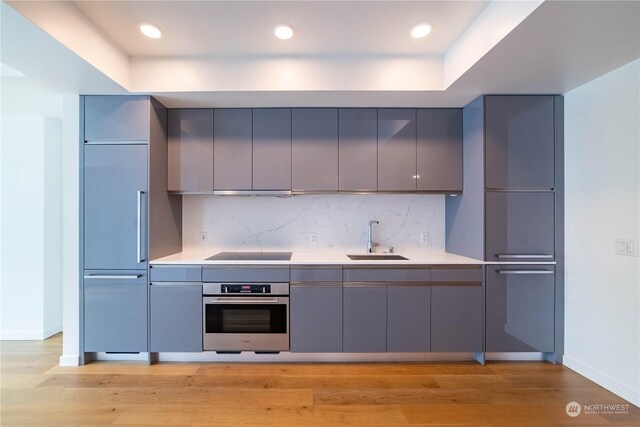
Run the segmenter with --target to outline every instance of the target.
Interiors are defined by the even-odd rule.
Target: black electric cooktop
[[[292,252],[221,252],[206,259],[208,260],[240,261],[287,261],[291,259]]]

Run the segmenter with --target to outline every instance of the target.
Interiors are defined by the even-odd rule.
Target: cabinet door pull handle
[[[553,274],[556,272],[549,270],[496,270],[497,273],[503,275],[513,275],[518,274],[522,275],[529,274]]]
[[[99,279],[128,280],[137,279],[143,276],[141,274],[127,275],[116,275],[94,274],[87,274],[89,275],[84,275],[84,279]]]
[[[554,256],[549,254],[496,254],[496,257],[500,259],[553,259]]]
[[[280,302],[278,298],[260,298],[252,299],[240,297],[234,298],[227,298],[221,297],[219,298],[208,298],[205,302],[205,304],[260,304],[276,304]]]
[[[307,282],[292,282],[290,283],[290,287],[300,288],[309,287],[343,287],[342,282],[329,282],[309,281]]]
[[[142,231],[142,217],[141,213],[142,209],[142,196],[144,193],[144,191],[137,191],[137,263],[141,263],[145,260],[142,257],[142,235],[141,237]]]

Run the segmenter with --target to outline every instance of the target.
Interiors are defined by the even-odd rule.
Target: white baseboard
[[[79,366],[80,364],[80,357],[77,355],[61,355],[59,359],[59,365],[62,366]]]
[[[640,392],[632,389],[614,379],[575,359],[570,356],[564,355],[563,360],[564,365],[574,371],[628,401],[634,405],[640,407]]]
[[[0,340],[3,341],[15,340],[19,341],[24,340],[43,340],[48,338],[62,331],[62,326],[63,325],[59,324],[52,327],[42,330],[14,331],[5,331],[7,330],[0,331]]]
[[[57,324],[52,327],[48,328],[43,331],[43,338],[41,339],[46,339],[58,333],[62,332],[62,324]]]

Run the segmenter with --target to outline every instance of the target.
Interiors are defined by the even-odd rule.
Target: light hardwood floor
[[[182,364],[166,363],[149,366],[141,364],[102,362],[80,367],[57,367],[61,346],[61,335],[43,341],[1,342],[1,426],[67,425],[86,426],[111,424],[118,425],[228,426],[257,425],[335,426],[340,425],[398,426],[405,425],[471,425],[504,426],[599,425],[640,426],[640,409],[630,405],[628,415],[583,414],[571,419],[564,410],[568,402],[606,404],[627,402],[568,369],[541,362],[491,363],[484,367],[475,363],[329,364]]]

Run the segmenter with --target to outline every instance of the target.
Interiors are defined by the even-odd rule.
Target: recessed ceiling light
[[[422,23],[414,26],[411,31],[411,36],[414,38],[422,38],[427,36],[431,31],[431,25],[424,23]]]
[[[162,34],[159,28],[151,24],[145,23],[140,25],[140,31],[146,36],[150,38],[156,39],[161,37],[163,35]]]
[[[291,39],[294,33],[292,26],[286,25],[282,24],[284,25],[279,25],[275,27],[274,32],[275,35],[278,39],[285,40]]]

